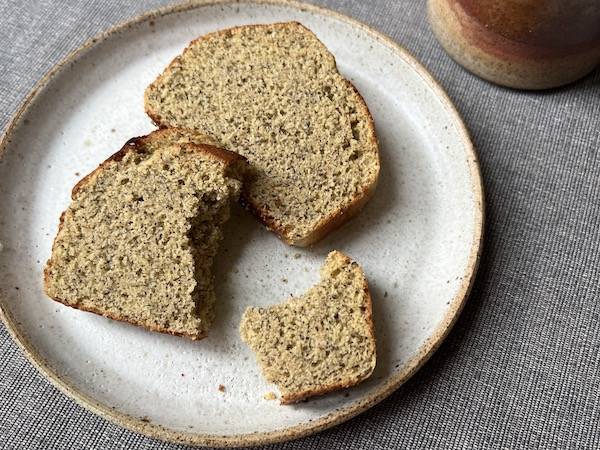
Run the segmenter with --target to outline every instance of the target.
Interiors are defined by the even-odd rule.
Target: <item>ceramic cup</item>
[[[484,79],[509,87],[525,89],[545,89],[567,84],[580,78],[592,71],[600,62],[600,0],[428,0],[428,18],[434,34],[451,57],[464,67]]]

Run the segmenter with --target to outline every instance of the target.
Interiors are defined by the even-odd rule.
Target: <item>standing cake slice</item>
[[[284,404],[297,402],[306,398],[354,385],[370,376],[376,365],[376,347],[372,317],[371,299],[366,278],[358,264],[340,252],[334,251],[329,254],[321,272],[321,281],[301,296],[268,308],[248,308],[243,316],[240,327],[241,337],[255,353],[265,378],[279,387]]]
[[[208,34],[192,42],[145,91],[145,110],[158,126],[175,126],[199,130],[212,136],[225,148],[245,156],[250,164],[250,176],[242,195],[245,202],[260,220],[289,244],[305,246],[315,242],[356,214],[374,193],[380,169],[377,140],[371,115],[366,104],[354,86],[338,72],[334,57],[312,32],[298,22],[243,26]]]
[[[156,331],[198,339],[205,337],[213,320],[215,298],[211,266],[222,236],[221,227],[228,218],[230,205],[239,195],[245,163],[242,157],[212,145],[206,136],[174,129],[165,129],[128,141],[125,146],[77,184],[73,190],[71,204],[61,217],[58,233],[44,272],[45,290],[49,297],[66,305],[144,327]]]

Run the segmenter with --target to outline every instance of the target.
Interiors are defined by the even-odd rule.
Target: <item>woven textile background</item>
[[[425,19],[425,0],[329,0],[317,2],[368,23],[407,47],[441,82],[465,118],[480,156],[487,197],[487,224],[483,258],[473,293],[462,315],[446,342],[413,379],[376,407],[345,424],[326,432],[276,447],[285,449],[494,448],[600,448],[600,70],[567,88],[540,93],[524,93],[493,86],[465,72],[448,58],[433,38]],[[4,127],[33,84],[59,60],[90,37],[112,25],[166,2],[155,0],[39,1],[0,0],[0,129]],[[58,392],[35,371],[0,324],[0,449],[166,449],[179,448],[126,431],[88,412]]]

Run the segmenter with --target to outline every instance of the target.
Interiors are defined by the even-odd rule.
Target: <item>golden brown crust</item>
[[[167,128],[163,127],[144,136],[140,136],[129,139],[120,150],[109,157],[104,161],[94,170],[83,178],[73,187],[71,196],[72,200],[79,190],[107,165],[113,162],[121,161],[126,154],[132,151],[143,153],[145,145],[150,142],[161,137],[161,134],[175,132],[187,133],[189,131],[179,128]],[[219,160],[223,161],[226,166],[230,166],[238,162],[245,162],[246,160],[243,156],[225,149],[208,144],[202,144],[190,143],[185,145],[197,151],[202,152]]]
[[[240,197],[240,202],[250,210],[262,224],[275,233],[288,245],[307,247],[317,242],[352,218],[357,215],[374,193],[377,185],[379,174],[379,147],[373,118],[364,99],[350,80],[344,79],[358,99],[362,114],[366,116],[371,136],[371,143],[374,149],[377,160],[377,171],[371,184],[366,186],[346,205],[320,221],[310,234],[301,239],[296,239],[289,235],[289,228],[281,226],[276,219],[272,217],[268,210],[254,203],[245,189]],[[204,40],[226,33],[232,33],[248,28],[266,26],[262,24],[254,24],[235,27],[206,34],[191,41],[179,56],[175,57],[163,72],[149,85],[144,94],[144,103],[146,113],[157,126],[162,127],[166,126],[157,112],[150,109],[150,103],[147,99],[148,93],[159,83],[174,64],[178,64],[181,57],[186,54],[195,43]],[[268,26],[279,26],[284,27],[299,26],[312,35],[325,48],[325,46],[312,31],[298,21],[273,23]],[[332,57],[337,71],[337,66],[334,55],[327,50]]]
[[[134,151],[138,148],[138,144],[142,137],[134,137],[127,141],[121,149],[109,157],[104,161],[94,170],[85,176],[80,180],[76,183],[72,190],[71,195],[72,200],[82,188],[89,182],[90,182],[94,175],[100,172],[105,166],[114,161],[116,162],[121,161],[124,156],[130,151]],[[62,226],[62,220],[61,223]]]
[[[242,189],[242,192],[240,196],[240,203],[247,209],[269,230],[275,232],[282,241],[289,245],[293,245],[291,240],[289,240],[286,236],[288,229],[279,225],[276,219],[270,214],[268,210],[256,205],[248,194],[246,189]]]
[[[376,188],[377,180],[374,185],[369,186],[359,194],[347,205],[342,209],[322,220],[312,233],[304,238],[299,240],[283,240],[288,244],[301,247],[307,247],[317,242],[333,231],[340,227],[360,212],[364,206],[373,195]]]
[[[305,391],[288,394],[283,394],[280,401],[280,405],[286,405],[298,403],[311,397],[319,396],[342,389],[351,387],[359,383],[369,377],[370,373],[363,377],[355,380],[350,380],[332,385],[326,386],[320,388],[307,390]]]
[[[144,136],[135,137],[127,141],[122,148],[104,161],[90,173],[82,178],[74,187],[71,194],[73,200],[78,192],[98,174],[105,167],[112,162],[119,162],[128,152],[135,151],[143,152],[145,144],[160,137],[164,133],[177,131],[185,133],[185,130],[174,128],[162,128]],[[44,291],[49,298],[72,308],[97,314],[111,319],[136,325],[154,331],[189,338],[193,340],[198,340],[207,336],[207,332],[193,334],[174,332],[165,328],[135,321],[91,307],[83,306],[78,302],[71,304],[64,300],[53,296],[48,293],[49,277],[49,271],[52,266],[52,254],[44,269]],[[239,162],[245,163],[245,158],[238,154],[221,148],[206,144],[191,144],[185,144],[188,148],[204,153],[222,161],[229,167]],[[65,221],[66,210],[61,213],[58,229],[52,245],[52,253],[54,253],[57,240]]]
[[[311,234],[302,239],[295,239],[288,237],[288,229],[280,226],[267,210],[256,205],[252,201],[250,197],[243,192],[240,198],[240,202],[256,216],[263,225],[278,235],[282,241],[289,245],[301,247],[307,247],[317,242],[358,214],[374,193],[377,185],[377,178],[374,184],[369,186],[352,200],[344,209],[338,211],[321,221]]]
[[[145,110],[146,114],[151,120],[154,124],[155,125],[161,129],[166,128],[162,125],[162,120],[158,114],[154,111],[150,110],[148,106],[148,102],[145,101]],[[145,92],[144,96],[146,97],[148,90],[148,88]],[[155,80],[155,82],[153,84],[157,82]]]
[[[375,333],[372,306],[372,298],[369,290],[368,283],[365,276],[363,289],[365,293],[366,298],[364,306],[365,306],[365,318],[368,322],[371,335],[374,345],[376,351],[377,343]]]

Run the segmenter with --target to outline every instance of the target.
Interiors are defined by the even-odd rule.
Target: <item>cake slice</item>
[[[145,91],[145,110],[157,125],[182,127],[202,131],[213,137],[225,148],[246,156],[250,164],[250,175],[242,195],[243,200],[260,220],[289,244],[305,246],[315,242],[356,214],[373,194],[380,170],[377,139],[372,118],[366,104],[354,86],[338,72],[334,57],[312,32],[298,22],[243,26],[205,35],[191,43]]]
[[[301,296],[268,308],[248,308],[242,317],[240,328],[241,337],[255,353],[265,378],[279,387],[283,404],[295,403],[309,397],[354,385],[370,376],[376,364],[376,347],[372,317],[371,299],[366,278],[359,265],[341,252],[332,251],[321,270],[321,281]]]
[[[198,339],[205,337],[213,319],[215,298],[211,266],[222,236],[221,225],[228,219],[230,203],[238,198],[245,162],[240,156],[206,143],[212,141],[202,134],[173,129],[165,129],[128,141],[125,146],[77,184],[73,190],[71,204],[61,217],[58,233],[44,271],[45,291],[49,297],[66,305],[144,327],[151,330]]]

